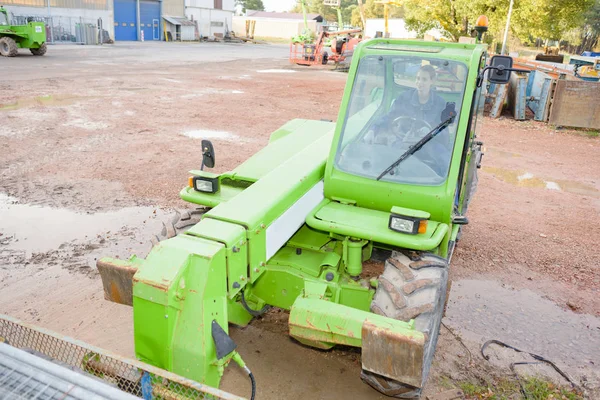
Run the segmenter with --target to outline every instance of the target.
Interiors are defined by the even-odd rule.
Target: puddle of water
[[[67,126],[79,128],[91,131],[101,130],[109,127],[109,125],[103,122],[96,122],[85,120],[87,119],[79,118],[78,119],[74,119],[68,122],[63,124],[63,126]]]
[[[63,106],[70,105],[74,103],[79,99],[83,97],[79,96],[67,95],[49,95],[47,96],[42,96],[31,98],[26,98],[20,99],[16,102],[11,104],[4,105],[0,105],[0,111],[4,111],[17,110],[25,107],[38,106]]]
[[[158,78],[161,80],[173,83],[182,83],[182,81],[170,78]]]
[[[560,186],[562,190],[572,193],[594,197],[600,197],[600,191],[593,187],[579,182],[563,180],[554,180]]]
[[[492,146],[486,146],[487,150],[494,154],[497,154],[501,156],[511,158],[516,157],[514,158],[522,157],[522,155],[518,153],[515,153],[499,149]]]
[[[189,99],[198,97],[202,97],[207,95],[232,94],[241,94],[245,92],[238,90],[225,90],[219,89],[207,88],[197,91],[195,91],[192,93],[185,94],[180,96],[180,98],[185,99]]]
[[[535,176],[534,175],[530,173],[526,173],[522,175],[519,175],[517,178],[519,182],[525,180],[531,179]]]
[[[23,204],[19,204],[17,199],[0,194],[0,232],[7,242],[5,246],[12,250],[22,250],[30,254],[34,252],[44,252],[56,249],[65,242],[91,240],[100,235],[105,236],[110,233],[116,234],[123,227],[150,227],[148,221],[156,222],[157,215],[163,216],[162,212],[151,207],[134,207],[126,208],[115,211],[90,214],[81,213],[66,209],[60,209]],[[152,234],[158,230],[155,226]]]
[[[294,73],[297,71],[286,69],[266,69],[264,70],[258,70],[255,72],[262,73]]]
[[[226,141],[235,141],[241,139],[239,136],[231,134],[231,133],[223,131],[203,130],[191,130],[182,133],[183,135],[193,139],[214,139]]]
[[[565,180],[547,180],[537,177],[530,173],[523,171],[511,170],[494,167],[484,166],[483,170],[493,175],[503,181],[520,187],[543,188],[550,190],[565,191],[571,193],[600,198],[600,191],[593,186],[578,182]]]
[[[531,174],[523,171],[516,171],[493,167],[488,167],[484,166],[483,170],[494,175],[501,180],[508,183],[518,186],[538,188],[545,188],[545,183],[542,179],[535,177]]]
[[[551,301],[543,298],[530,290],[513,290],[493,281],[461,280],[453,282],[446,315],[447,323],[467,339],[482,344],[485,340],[496,339],[521,349],[532,352],[574,367],[585,365],[600,365],[600,318],[583,314],[576,314],[571,311],[563,310]]]

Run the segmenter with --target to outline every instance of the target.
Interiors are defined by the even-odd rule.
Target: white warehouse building
[[[213,36],[222,38],[228,30],[232,30],[232,20],[235,9],[235,0],[185,0],[185,17],[197,23],[198,31],[199,35],[203,37],[208,37]]]

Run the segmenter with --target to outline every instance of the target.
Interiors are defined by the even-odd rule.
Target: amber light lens
[[[418,232],[419,234],[423,234],[426,233],[428,222],[428,220],[421,220],[419,223]]]
[[[477,18],[475,26],[485,27],[488,27],[489,23],[487,16],[483,15],[482,15]]]

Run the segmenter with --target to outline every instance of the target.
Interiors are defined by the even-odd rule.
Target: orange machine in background
[[[351,29],[347,30],[334,32],[321,32],[314,43],[292,43],[290,46],[290,62],[299,65],[326,65],[330,59],[336,64],[344,61],[349,54],[353,51],[355,46],[362,40],[362,29]],[[326,47],[324,43],[327,38],[331,38],[331,47]]]

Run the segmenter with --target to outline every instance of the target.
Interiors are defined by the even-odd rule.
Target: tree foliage
[[[236,0],[236,5],[240,5],[242,8],[242,12],[246,13],[246,10],[251,10],[264,11],[265,9],[264,5],[262,0]]]
[[[405,4],[406,20],[408,27],[416,30],[420,33],[432,28],[439,28],[448,39],[457,40],[459,36],[470,35],[471,31],[478,16],[484,14],[489,18],[490,26],[489,35],[495,39],[500,41],[505,26],[510,0],[429,0],[425,3],[420,0],[407,0]],[[511,19],[511,33],[523,41],[528,41],[534,38],[544,38],[557,40],[574,28],[582,24],[585,14],[596,0],[514,0],[513,13]]]
[[[384,18],[384,8],[382,4],[377,4],[375,1],[377,0],[363,0],[363,6],[366,19],[377,18]],[[354,26],[358,26],[362,27],[362,22],[360,16],[360,11],[358,5],[353,7],[351,19],[351,24]],[[403,18],[403,8],[401,7],[389,6],[389,18]]]
[[[514,0],[510,29],[511,34],[522,42],[530,43],[538,38],[554,40],[563,40],[575,37],[586,48],[597,45],[600,32],[600,0]],[[479,15],[486,15],[489,19],[488,41],[502,41],[510,0],[404,0],[404,7],[389,6],[390,18],[404,18],[408,28],[416,31],[421,36],[429,29],[438,28],[448,40],[457,41],[459,37],[472,35],[475,22]],[[362,25],[357,0],[341,0],[341,10],[344,23],[358,26]],[[322,0],[306,0],[308,12],[321,14],[327,21],[337,21],[337,12],[333,7],[325,6]],[[363,0],[366,18],[383,18],[384,7],[375,0]],[[301,0],[298,1],[293,11],[302,13]]]
[[[320,14],[323,18],[329,22],[337,22],[338,20],[337,10],[333,7],[324,5],[323,0],[305,0],[306,2],[308,12]],[[357,0],[342,0],[340,10],[341,8],[342,19],[344,24],[350,24],[353,9],[357,7]],[[301,0],[297,0],[296,4],[292,10],[294,12],[302,12]]]

